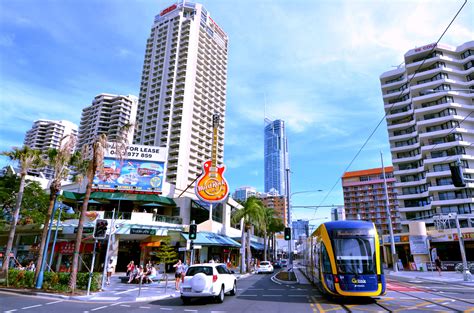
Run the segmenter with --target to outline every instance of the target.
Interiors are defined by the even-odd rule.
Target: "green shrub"
[[[46,290],[62,292],[69,292],[70,290],[68,286],[69,283],[70,273],[66,273],[44,272],[42,289]],[[21,288],[35,288],[34,277],[34,272],[14,269],[10,269],[8,273],[9,279],[8,279],[10,287]],[[80,272],[77,276],[77,282],[76,287],[79,289],[86,290],[87,288],[89,273]],[[91,291],[96,291],[100,289],[101,278],[102,274],[94,271],[91,282]]]

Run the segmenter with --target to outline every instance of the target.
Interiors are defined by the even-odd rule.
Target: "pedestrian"
[[[183,269],[183,265],[180,259],[179,259],[177,263],[172,266],[175,268],[175,289],[178,290],[179,290],[180,279],[181,280],[182,279],[181,274]]]
[[[437,272],[438,270],[439,276],[441,276],[441,272],[442,270],[441,265],[441,261],[438,255],[435,260],[435,265]]]
[[[26,269],[27,271],[31,271],[34,272],[36,268],[35,265],[34,261],[32,259]]]
[[[187,258],[185,262],[182,266],[181,278],[182,282],[184,282],[184,278],[188,269],[190,265],[190,260],[188,259]]]
[[[107,278],[106,285],[109,286],[110,284],[110,279],[114,270],[115,266],[113,264],[113,259],[111,259],[110,258],[109,263],[107,266]]]
[[[126,275],[128,278],[132,272],[133,274],[133,272],[135,268],[134,262],[132,259],[132,262],[131,260],[127,266],[127,270]]]

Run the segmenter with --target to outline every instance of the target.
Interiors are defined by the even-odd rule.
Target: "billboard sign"
[[[106,151],[104,159],[103,170],[97,173],[93,180],[94,189],[103,190],[113,190],[137,192],[161,192],[163,183],[166,154],[166,149],[164,148],[140,145],[129,145],[123,159],[119,160],[116,156],[115,147],[113,143],[109,143],[109,147]]]

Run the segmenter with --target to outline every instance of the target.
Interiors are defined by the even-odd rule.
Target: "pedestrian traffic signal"
[[[190,224],[189,229],[189,239],[191,240],[195,240],[197,236],[197,225],[195,224]]]
[[[459,163],[454,164],[456,165],[450,165],[450,168],[452,180],[455,187],[466,187],[466,183],[464,179],[461,166]]]
[[[104,239],[106,238],[108,222],[107,220],[100,219],[96,221],[95,230],[94,228],[94,233],[93,237],[96,239]]]
[[[284,239],[287,240],[291,240],[291,229],[290,227],[286,227],[284,231]]]

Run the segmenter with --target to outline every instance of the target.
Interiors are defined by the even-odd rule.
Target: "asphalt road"
[[[389,280],[387,295],[376,299],[354,300],[334,300],[325,298],[311,285],[279,285],[270,280],[271,275],[253,275],[238,281],[238,291],[236,296],[226,296],[224,303],[219,304],[207,299],[195,299],[188,305],[183,305],[180,298],[173,298],[164,300],[138,303],[112,302],[108,303],[73,301],[45,298],[0,292],[0,312],[50,313],[54,312],[69,313],[79,312],[83,313],[130,312],[211,313],[228,313],[232,312],[253,313],[270,313],[341,312],[424,312],[458,312],[463,311],[474,312],[474,287],[458,286],[448,284],[415,280]]]

